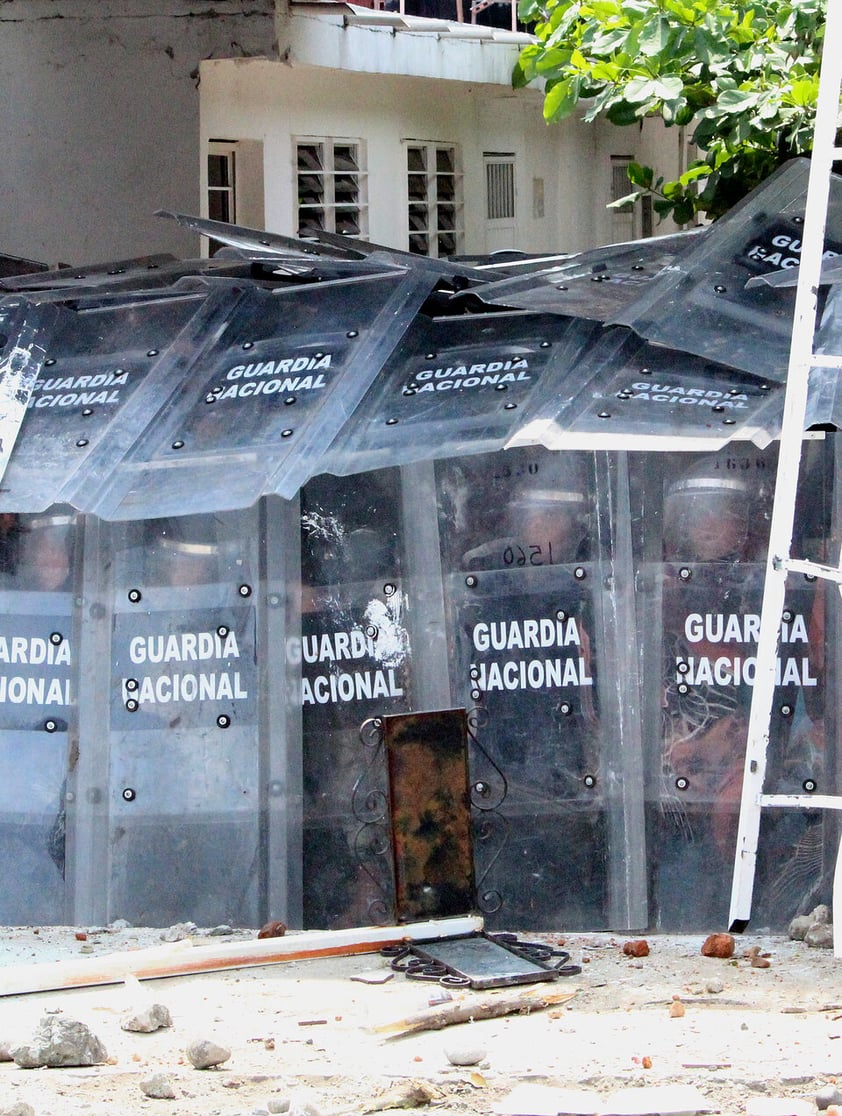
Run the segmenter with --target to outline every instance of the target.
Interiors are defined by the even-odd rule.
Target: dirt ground
[[[360,1113],[400,1106],[409,1083],[418,1082],[428,1110],[442,1114],[519,1113],[537,1116],[568,1110],[566,1090],[586,1091],[589,1097],[574,1110],[616,1113],[616,1090],[633,1087],[642,1101],[651,1095],[642,1090],[678,1084],[697,1088],[710,1112],[743,1113],[781,1096],[806,1101],[814,1112],[817,1091],[842,1079],[842,964],[832,953],[781,937],[749,934],[737,938],[732,960],[705,958],[700,951],[703,936],[649,936],[650,955],[635,959],[624,955],[622,935],[529,935],[565,947],[582,971],[537,988],[575,993],[566,1004],[527,1015],[512,1015],[389,1040],[374,1028],[423,1009],[442,989],[395,974],[384,983],[364,983],[351,977],[386,976],[390,962],[378,954],[325,958],[222,972],[0,998],[0,1042],[27,1043],[39,1019],[55,1011],[86,1023],[106,1045],[108,1064],[87,1068],[24,1070],[11,1061],[0,1064],[0,1114],[26,1102],[38,1116],[172,1112],[182,1116],[239,1116],[283,1110],[287,1102],[298,1116]],[[161,944],[159,930],[87,930],[87,941],[79,941],[73,928],[0,928],[0,966],[99,955]],[[119,1026],[125,1011],[153,1002],[168,1007],[173,1026],[150,1034],[127,1032]],[[231,1050],[230,1058],[218,1069],[196,1070],[184,1054],[195,1038],[212,1038]],[[170,1075],[176,1099],[151,1099],[140,1084],[155,1072]],[[755,944],[768,956],[769,968],[753,967],[743,953]],[[455,1066],[450,1059],[469,1048],[483,1057],[477,1065]],[[454,998],[511,995],[511,989],[492,992],[453,991]]]

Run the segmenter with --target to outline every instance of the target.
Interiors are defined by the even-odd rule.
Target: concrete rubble
[[[541,986],[570,993],[565,1001],[542,1011],[463,1023],[388,1041],[378,1028],[441,1004],[525,991],[502,988],[475,992],[409,980],[378,952],[160,979],[3,997],[0,1007],[0,1116],[78,1116],[89,1113],[166,1111],[181,1116],[270,1116],[335,1116],[412,1109],[442,1116],[601,1116],[802,1116],[822,1112],[837,1116],[842,1105],[842,966],[829,949],[810,947],[805,938],[757,933],[736,936],[730,957],[703,956],[704,935],[646,937],[647,948],[624,949],[631,936],[605,934],[531,935],[565,947],[582,972]],[[119,928],[10,928],[0,931],[0,963],[72,958],[88,943],[99,953],[147,948],[165,931]],[[257,930],[231,930],[233,939],[253,940]],[[62,1061],[71,1033],[79,1041],[69,1061]],[[126,1028],[129,1019],[150,1026]]]

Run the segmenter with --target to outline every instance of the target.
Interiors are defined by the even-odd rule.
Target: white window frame
[[[462,160],[460,145],[450,142],[413,140],[404,140],[407,181],[407,244],[410,252],[437,258],[460,254],[464,249],[464,210]]]
[[[263,146],[261,141],[245,140],[212,139],[208,141],[203,183],[205,191],[205,216],[228,223],[262,229],[265,223],[263,169]],[[211,185],[210,158],[222,158],[226,165],[225,183],[221,185]],[[220,246],[218,241],[203,238],[204,250],[211,254]],[[222,206],[216,206],[213,202],[214,196],[222,196],[226,200]]]
[[[617,240],[633,240],[652,236],[654,232],[652,198],[647,195],[637,200],[612,209],[614,230]],[[633,155],[611,155],[610,160],[610,201],[616,201],[633,192],[635,188],[626,175],[626,168],[635,160]]]
[[[304,237],[317,230],[348,235],[356,239],[367,239],[369,234],[368,219],[368,181],[366,148],[363,139],[325,136],[293,136],[292,143],[294,198],[293,227],[297,235]],[[317,148],[317,167],[301,166],[306,148]],[[351,149],[355,166],[349,168],[343,149]],[[352,179],[356,185],[356,195],[349,190]],[[357,215],[352,227],[351,214]],[[301,200],[318,197],[319,201]]]
[[[483,152],[485,178],[486,218],[489,225],[510,227],[515,223],[517,203],[516,178],[516,158],[514,152]]]

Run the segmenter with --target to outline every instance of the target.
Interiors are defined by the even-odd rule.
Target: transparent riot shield
[[[652,563],[643,563],[639,580],[645,628],[640,632],[650,670],[646,678],[650,856],[655,919],[659,930],[684,931],[726,926],[762,597],[768,532],[777,451],[736,444],[714,454],[647,459],[643,468],[650,479],[649,507],[639,520]],[[790,580],[779,648],[777,685],[770,728],[769,781],[778,790],[799,791],[825,784],[820,742],[824,686],[819,664],[824,642],[816,623],[821,594],[816,584],[799,576]],[[797,911],[800,889],[810,890],[804,878],[798,883],[784,865],[804,867],[804,852],[814,839],[808,815],[784,811],[765,817],[757,870],[757,924],[783,928]],[[824,503],[813,479],[809,485],[811,506],[817,511]],[[660,620],[660,656],[653,645],[653,619]]]
[[[7,924],[55,924],[65,921],[65,800],[68,763],[68,732],[76,700],[71,681],[73,582],[79,533],[69,509],[53,508],[39,516],[4,514],[0,519],[0,763],[0,922]]]
[[[108,915],[159,926],[190,919],[200,925],[259,925],[261,880],[266,871],[261,862],[256,599],[259,587],[257,515],[253,512],[131,522],[111,529],[111,551],[114,573],[111,588],[109,720],[108,837]]]
[[[598,928],[606,925],[608,847],[601,776],[600,675],[602,617],[597,556],[596,490],[592,459],[580,454],[555,454],[535,449],[445,462],[438,467],[440,522],[455,688],[470,709],[475,742],[471,775],[474,787],[476,876],[479,901],[491,924],[507,929]]]
[[[319,476],[305,486],[301,496],[301,640],[290,652],[300,669],[303,746],[303,864],[304,926],[311,927],[363,925],[395,919],[389,838],[384,755],[371,719],[410,709],[410,654],[402,573],[402,540],[398,470],[385,470],[344,478]]]

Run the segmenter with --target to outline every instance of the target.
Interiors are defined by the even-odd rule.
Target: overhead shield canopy
[[[0,494],[0,511],[37,511],[59,502],[107,519],[133,519],[244,508],[266,494],[292,495],[318,473],[350,474],[391,465],[539,444],[554,448],[709,449],[739,438],[766,445],[779,431],[794,299],[790,286],[756,279],[797,265],[808,171],[804,160],[790,163],[718,223],[701,230],[580,253],[536,269],[521,257],[487,264],[423,259],[375,245],[326,236],[314,242],[176,216],[184,224],[227,245],[211,260],[180,261],[160,256],[0,280],[0,389],[4,393],[3,452],[11,453]],[[807,423],[837,426],[840,415],[835,375],[814,369]],[[820,341],[838,351],[837,300],[830,269],[822,286]],[[833,178],[826,254],[842,253],[842,180]]]

